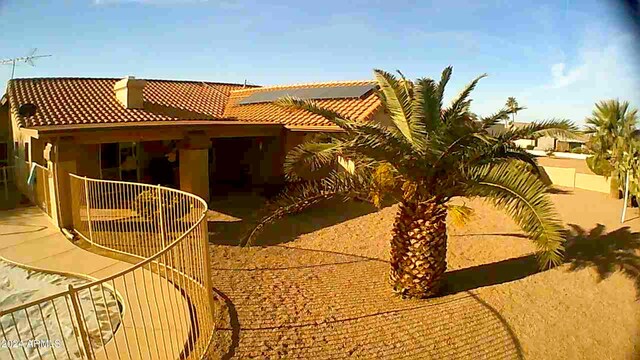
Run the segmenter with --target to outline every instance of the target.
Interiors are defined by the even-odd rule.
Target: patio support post
[[[80,201],[76,198],[81,194],[73,194],[71,184],[70,173],[77,173],[77,163],[76,159],[78,150],[77,146],[67,139],[59,139],[53,146],[53,159],[52,164],[56,186],[55,196],[56,201],[58,218],[58,227],[72,229],[75,223],[79,223],[77,218],[74,223],[74,216],[79,218],[79,211],[74,211],[74,204]]]
[[[208,150],[211,145],[211,140],[204,134],[190,134],[179,143],[179,163],[180,189],[199,196],[208,202],[210,201],[209,187],[209,171]]]

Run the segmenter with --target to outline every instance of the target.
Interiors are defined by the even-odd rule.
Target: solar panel
[[[356,86],[336,86],[300,89],[285,89],[257,92],[245,98],[239,102],[240,105],[262,103],[271,102],[285,96],[290,96],[308,100],[331,99],[337,99],[360,98],[374,89],[376,85],[360,85]]]

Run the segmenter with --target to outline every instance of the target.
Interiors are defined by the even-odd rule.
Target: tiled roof
[[[224,114],[225,118],[233,118],[238,120],[251,122],[255,121],[279,123],[289,126],[328,126],[333,125],[325,119],[309,112],[300,110],[292,111],[284,109],[270,103],[263,103],[240,105],[240,101],[253,93],[273,90],[296,89],[342,86],[374,85],[375,81],[351,81],[349,82],[338,82],[288,85],[256,88],[231,91],[231,96]],[[318,105],[340,113],[342,116],[356,120],[363,121],[370,119],[380,107],[381,103],[374,91],[361,98],[337,99],[330,99],[314,100]]]
[[[116,99],[113,86],[120,79],[112,78],[32,78],[10,80],[7,89],[7,95],[11,106],[11,110],[17,117],[18,125],[22,127],[31,127],[59,125],[117,123],[148,121],[172,121],[188,119],[213,119],[222,117],[230,92],[235,89],[242,89],[243,85],[238,84],[161,80],[147,80],[143,93],[145,109],[127,109]],[[35,115],[25,118],[18,116],[18,108],[25,103],[35,104],[37,108]]]

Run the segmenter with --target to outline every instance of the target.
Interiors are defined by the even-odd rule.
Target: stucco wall
[[[545,166],[540,166],[548,176],[552,184],[565,187],[576,188],[605,193],[610,193],[610,184],[611,178],[607,179],[603,176],[589,174],[577,173],[575,168],[565,168]]]
[[[553,184],[555,185],[567,187],[575,187],[575,177],[576,173],[575,169],[571,168],[545,167],[542,167],[546,173]]]
[[[10,145],[9,148],[13,150],[13,155],[18,157],[19,161],[29,161],[30,156],[25,156],[25,147],[28,146],[31,152],[31,137],[27,136],[18,128],[13,115],[9,113],[9,121],[11,125],[11,143],[17,143],[18,147],[14,149],[14,145]],[[11,157],[10,160],[14,160]]]
[[[31,139],[31,156],[30,161],[35,162],[41,165],[46,166],[46,162],[44,160],[44,148],[46,144],[45,143],[42,139]]]
[[[76,145],[76,149],[78,150],[77,163],[78,174],[84,176],[95,178],[100,178],[99,146],[99,144],[84,144],[82,145]]]
[[[536,149],[540,150],[555,149],[555,139],[551,137],[543,136],[545,137],[541,137],[537,140],[538,146],[537,144]]]
[[[607,179],[603,176],[587,174],[576,173],[575,183],[575,187],[588,190],[605,193],[610,193],[610,188],[611,178]]]
[[[521,148],[527,148],[527,146],[535,146],[536,142],[535,140],[523,139],[519,139],[515,141],[515,143],[516,145]]]

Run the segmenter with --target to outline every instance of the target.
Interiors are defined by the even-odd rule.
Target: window
[[[24,161],[30,162],[30,155],[29,157],[30,152],[29,145],[31,145],[27,142],[25,142],[24,147]]]
[[[7,165],[8,163],[8,144],[5,142],[0,142],[0,165]]]
[[[115,180],[119,180],[119,172],[118,149],[118,143],[107,143],[100,145],[100,162],[101,178],[104,179]]]
[[[101,178],[104,179],[114,180],[137,181],[139,176],[137,154],[138,147],[136,143],[108,143],[100,145],[100,164]]]

